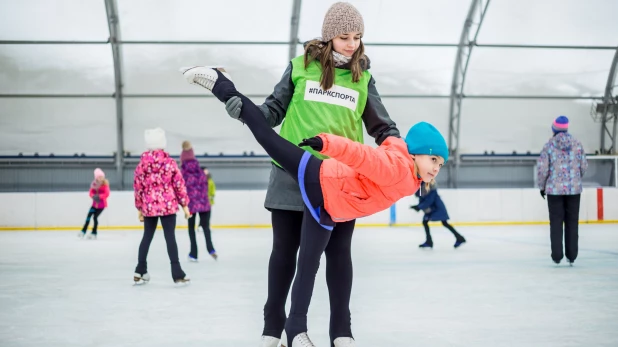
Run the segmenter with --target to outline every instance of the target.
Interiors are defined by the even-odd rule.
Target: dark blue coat
[[[425,213],[424,220],[437,221],[444,221],[450,219],[445,205],[440,197],[437,192],[437,187],[430,188],[430,191],[425,191],[424,184],[422,184],[422,194],[419,194],[421,190],[417,191],[415,196],[419,197],[419,202],[418,207],[424,211],[429,208],[431,211]]]

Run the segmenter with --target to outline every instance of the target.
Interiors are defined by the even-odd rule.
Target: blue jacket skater
[[[449,216],[445,205],[439,195],[438,196],[437,187],[430,187],[428,192],[425,189],[424,183],[421,188],[416,192],[416,196],[419,197],[419,202],[418,207],[425,212],[424,220],[431,221],[441,221],[448,220]],[[421,189],[424,191],[420,194]]]

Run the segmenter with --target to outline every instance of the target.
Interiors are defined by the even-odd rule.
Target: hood
[[[168,163],[172,160],[169,154],[163,150],[153,150],[145,152],[141,155],[140,161],[140,165],[148,165],[149,169],[149,172],[156,173],[161,172]]]
[[[570,152],[575,145],[575,139],[569,133],[565,132],[560,132],[555,135],[555,137],[554,135],[550,141],[553,145],[556,148],[561,150],[565,152]]]

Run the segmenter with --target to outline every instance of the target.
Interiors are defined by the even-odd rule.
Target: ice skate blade
[[[174,280],[174,283],[176,287],[181,287],[188,286],[190,283],[190,279],[177,279],[179,280]]]

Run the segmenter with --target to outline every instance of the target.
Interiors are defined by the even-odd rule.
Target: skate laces
[[[207,89],[212,91],[214,87],[216,80],[216,76],[213,80],[213,76],[206,74],[198,73],[194,75],[193,82]]]
[[[307,334],[308,333],[302,333],[297,336],[298,338],[298,342],[300,342],[301,346],[304,347],[316,347],[312,342]]]

